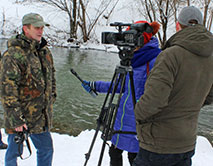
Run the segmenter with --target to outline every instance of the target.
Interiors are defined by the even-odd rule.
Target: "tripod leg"
[[[129,71],[130,80],[131,88],[132,96],[134,108],[135,108],[136,100],[135,93],[134,84],[133,75],[133,71]]]
[[[107,93],[103,104],[102,108],[103,110],[105,106],[109,97],[111,91],[113,86],[114,81],[116,80],[117,75],[116,71],[113,75],[113,77],[111,81],[111,83]]]
[[[102,161],[104,153],[105,147],[107,142],[104,140],[103,142],[101,151],[99,159],[98,166],[101,166]]]
[[[108,109],[108,117],[106,117],[106,121],[103,123],[105,124],[102,135],[103,143],[99,159],[98,166],[101,166],[102,161],[105,149],[106,143],[107,143],[106,141],[111,139],[113,133],[113,129],[117,112],[119,105],[120,101],[123,91],[125,83],[126,75],[126,73],[122,73],[119,75],[119,79],[115,81],[115,83],[111,96]],[[113,101],[116,90],[120,82],[121,82],[121,87],[120,92],[118,97],[117,102],[116,104],[113,104]]]
[[[84,164],[84,166],[86,166],[88,161],[90,157],[90,155],[94,145],[96,139],[99,131],[100,129],[100,125],[98,125],[95,132],[92,142],[89,149],[88,153],[85,154],[86,160]]]
[[[108,113],[106,109],[105,110],[105,106],[107,102],[109,95],[111,87],[112,89],[113,84],[113,80],[115,80],[116,74],[117,73],[114,73],[110,86],[110,87],[104,101],[102,109],[98,119],[97,120],[97,125],[98,123],[96,130],[91,144],[89,149],[88,153],[85,154],[86,159],[84,165],[85,166],[86,166],[91,154],[93,147],[97,137],[99,131],[101,126],[105,120],[103,119],[105,119],[107,115],[106,114]]]
[[[124,87],[125,81],[126,76],[125,73],[120,73],[122,74],[118,75],[119,77],[120,78],[116,79],[112,92],[110,100],[108,104],[106,118],[105,116],[105,121],[102,123],[104,124],[102,134],[102,139],[106,141],[111,139],[111,138],[113,134],[113,130],[115,119],[117,114],[118,106],[119,108],[120,99],[121,99]],[[117,89],[119,84],[121,84],[119,96],[118,95],[117,102],[115,103],[113,103],[113,100]]]
[[[114,128],[113,130],[114,126],[114,125],[117,114],[118,109],[122,95],[125,84],[126,77],[126,73],[125,73],[121,75],[121,81],[120,79],[121,85],[121,87],[118,99],[117,98],[117,103],[115,109],[115,114],[113,118],[112,122],[110,122],[111,124],[111,128],[110,133],[111,131],[110,135],[112,136],[114,133]]]

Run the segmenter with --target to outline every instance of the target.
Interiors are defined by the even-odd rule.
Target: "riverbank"
[[[93,137],[96,131],[93,130],[85,130],[80,133],[77,137],[69,136],[64,134],[60,134],[52,132],[53,144],[54,147],[53,166],[69,166],[71,165],[76,166],[80,166],[84,165],[85,161],[85,155],[88,151]],[[212,166],[213,160],[212,155],[213,157],[213,149],[205,137],[198,136],[197,141],[196,149],[195,150],[195,154],[192,159],[192,166]],[[98,164],[98,160],[100,155],[100,151],[103,143],[103,141],[100,137],[101,132],[99,132],[90,156],[87,166],[93,166]],[[32,156],[26,160],[22,160],[18,157],[18,164],[22,166],[36,166],[36,151],[31,141],[30,142],[32,150]],[[103,166],[109,165],[109,158],[108,151],[110,147],[106,146],[102,162]],[[0,165],[4,165],[4,158],[6,150],[0,150]],[[129,166],[126,150],[123,154],[123,166]],[[2,129],[3,136],[3,140],[6,142],[7,137]],[[29,155],[27,150],[28,149],[24,148],[25,156]]]

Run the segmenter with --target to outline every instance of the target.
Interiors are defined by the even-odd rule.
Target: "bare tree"
[[[90,14],[88,12],[87,8],[89,4],[89,0],[82,1],[84,0],[79,0],[79,5],[80,3],[78,10],[78,19],[79,17],[78,25],[80,26],[83,36],[83,40],[85,43],[88,39],[89,40],[91,33],[93,30],[98,21],[103,14],[109,7],[110,5],[113,1],[111,0],[99,0],[99,4],[95,10],[95,17],[93,17],[91,18]],[[119,0],[117,0],[117,3],[111,6],[111,10],[113,13],[113,7],[114,9]],[[94,10],[92,11],[94,12]],[[94,13],[92,14],[94,15]]]
[[[143,11],[142,15],[148,20],[146,21],[154,22],[152,21],[157,21],[161,24],[162,34],[159,31],[158,34],[158,38],[160,42],[160,43],[162,47],[165,43],[167,39],[167,29],[169,20],[174,14],[174,6],[173,1],[169,0],[139,0],[139,2],[144,10]]]
[[[211,30],[213,19],[213,9],[212,9],[207,23],[207,27],[209,31]]]
[[[211,0],[204,0],[204,14],[203,18],[204,16],[203,20],[203,24],[205,27],[207,22],[207,18],[209,7],[210,2],[211,4]],[[211,18],[211,15],[210,16]]]
[[[182,6],[186,5],[188,6],[192,5],[196,2],[197,5],[198,1],[184,0],[138,0],[139,4],[138,6],[143,9],[143,13],[140,14],[146,19],[151,22],[154,21],[158,21],[161,25],[162,33],[158,32],[158,38],[160,42],[160,43],[162,47],[167,39],[167,37],[168,23],[170,19],[173,19],[176,24],[177,18],[177,13],[180,9],[181,4]],[[213,9],[209,7],[212,0],[200,0],[199,3],[201,3],[197,6],[202,6],[201,11],[203,8],[203,25],[207,27],[210,31],[212,25]],[[140,9],[139,12],[141,11]]]
[[[69,35],[70,33],[70,38],[77,38],[77,0],[38,0],[36,1],[41,2],[57,8],[61,10],[62,11],[63,11],[68,15],[69,19],[70,32]]]
[[[160,0],[158,5],[158,9],[160,14],[160,22],[162,26],[163,35],[163,39],[160,39],[161,45],[162,46],[164,45],[167,39],[167,27],[169,19],[171,15],[170,14],[170,9],[171,9],[170,7],[169,0],[165,0],[167,1]]]
[[[187,0],[187,5],[190,6],[190,0]]]
[[[116,0],[115,4],[114,4],[108,13],[102,16],[107,20],[106,26],[107,24],[108,26],[108,23],[109,19],[113,12],[114,12],[115,8],[120,0]]]
[[[177,20],[177,14],[180,2],[179,0],[174,0],[171,2],[171,6],[174,13],[173,15],[174,17],[174,21],[176,24]]]
[[[195,3],[196,1],[197,6],[200,6],[201,8],[202,11],[203,9],[203,24],[206,28],[210,30],[212,25],[212,10],[213,10],[210,6],[210,3],[212,3],[212,0],[203,0],[195,1],[187,0],[187,5],[190,6],[190,5]]]
[[[95,26],[100,18],[109,6],[113,9],[111,9],[112,13],[114,9],[117,4],[117,3],[113,5],[115,6],[109,5],[115,0],[101,0],[97,1],[96,5],[94,5],[98,7],[93,10],[89,10],[90,5],[91,6],[95,7],[91,4],[95,2],[91,0],[37,0],[38,2],[42,2],[57,8],[58,9],[65,12],[69,17],[70,33],[70,38],[76,38],[77,40],[78,28],[79,26],[81,31],[83,42],[85,42],[90,39],[90,36]],[[120,0],[116,0],[117,2]]]
[[[1,34],[4,35],[4,32],[5,20],[6,22],[5,17],[5,13],[3,8],[2,19],[2,21]]]

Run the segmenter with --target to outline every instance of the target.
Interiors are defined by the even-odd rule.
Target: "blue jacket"
[[[131,62],[131,66],[133,67],[133,76],[135,91],[136,99],[137,101],[144,92],[144,87],[148,72],[153,67],[155,60],[157,56],[160,52],[161,51],[158,47],[158,41],[156,38],[152,37],[150,41],[145,45],[144,46],[134,53],[134,56]],[[114,126],[114,130],[116,130],[136,132],[136,126],[134,113],[134,109],[132,99],[130,82],[129,75],[127,75],[125,83],[125,85],[123,93],[118,110]],[[139,144],[136,135],[130,134],[115,134],[112,138],[112,144],[113,144],[120,149],[130,152],[138,153],[139,149]],[[97,81],[96,80],[95,85],[96,91],[102,93],[107,93],[108,90],[111,82]],[[120,91],[120,87],[118,87],[117,92],[118,94]]]

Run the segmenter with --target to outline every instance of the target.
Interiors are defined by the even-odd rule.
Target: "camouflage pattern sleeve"
[[[1,77],[2,91],[1,89],[2,104],[4,108],[5,112],[5,116],[9,118],[8,119],[7,123],[13,128],[15,128],[24,124],[25,122],[22,111],[21,106],[19,95],[19,90],[21,75],[20,65],[19,62],[23,57],[21,56],[21,52],[13,49],[12,51],[10,50],[7,51],[2,58],[2,70]]]

